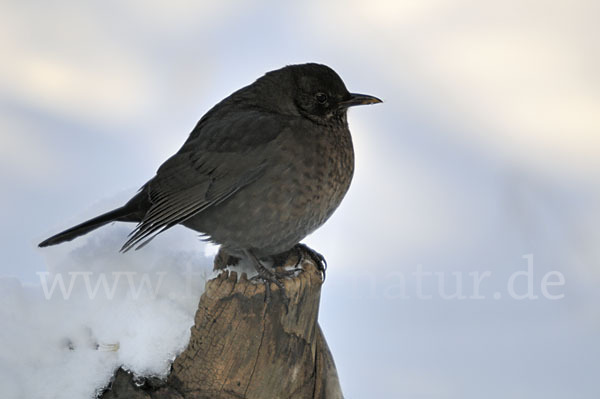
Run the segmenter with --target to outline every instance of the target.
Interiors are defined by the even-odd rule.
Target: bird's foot
[[[299,243],[294,246],[294,250],[298,253],[298,259],[295,268],[297,268],[301,264],[303,260],[307,257],[316,265],[317,269],[321,272],[322,276],[322,280],[325,281],[327,265],[326,259],[323,255],[304,244]]]
[[[287,295],[285,287],[282,280],[287,277],[291,277],[301,269],[296,268],[285,270],[271,270],[264,266],[256,256],[249,251],[245,251],[250,259],[251,259],[258,274],[258,275],[252,278],[262,280],[265,285],[265,302],[270,303],[272,295],[271,290],[271,283],[275,284],[280,290],[281,296],[286,309],[286,313],[288,312],[289,298]]]
[[[274,265],[283,266],[287,264],[288,260],[294,260],[293,269],[296,271],[302,270],[301,266],[304,260],[308,259],[314,263],[317,268],[322,274],[323,282],[325,279],[325,275],[327,267],[327,263],[323,255],[304,244],[298,243],[289,250],[271,257]]]

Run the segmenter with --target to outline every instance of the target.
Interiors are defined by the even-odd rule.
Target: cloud
[[[153,89],[149,71],[139,53],[128,49],[127,41],[110,32],[109,26],[103,26],[91,10],[73,3],[38,4],[34,11],[24,3],[12,2],[3,5],[0,21],[0,52],[5,55],[5,61],[0,66],[0,79],[3,95],[47,112],[102,124],[108,114],[116,120],[140,114],[147,105]]]
[[[554,172],[562,173],[559,168],[566,168],[575,173],[589,176],[591,170],[599,170],[600,160],[596,155],[600,149],[600,137],[594,133],[600,131],[600,116],[594,110],[600,108],[600,96],[588,83],[591,77],[581,73],[582,65],[579,52],[569,44],[550,40],[543,34],[521,30],[506,30],[496,29],[489,32],[470,31],[455,35],[450,35],[439,41],[428,62],[430,75],[434,75],[433,65],[443,66],[438,75],[438,86],[441,95],[455,114],[451,117],[455,123],[464,125],[465,139],[476,140],[485,152],[502,152],[505,158],[528,164],[542,171],[549,168]]]
[[[174,1],[167,6],[157,1],[144,1],[116,2],[112,4],[60,1],[37,4],[34,9],[24,2],[4,2],[0,14],[0,51],[4,60],[0,65],[0,94],[39,110],[95,125],[121,123],[141,118],[160,106],[163,88],[157,80],[158,65],[164,65],[166,53],[175,45],[206,36],[201,34],[227,13],[241,9],[205,2]],[[172,74],[174,81],[181,71],[192,72],[180,64]],[[195,73],[201,75],[202,69],[196,64]],[[210,64],[210,60],[205,58],[204,64]]]
[[[50,144],[48,137],[40,133],[35,122],[7,113],[3,109],[0,113],[2,124],[0,132],[0,175],[2,181],[22,184],[32,183],[43,185],[47,178],[61,170],[61,157]]]
[[[314,40],[326,31],[329,38],[338,47],[344,48],[345,57],[356,63],[368,61],[368,71],[386,83],[385,88],[395,94],[413,90],[405,95],[411,98],[412,104],[436,120],[467,147],[506,164],[519,164],[545,175],[557,175],[563,178],[597,179],[600,168],[600,158],[596,156],[600,149],[600,113],[595,111],[600,107],[600,90],[597,79],[597,66],[600,56],[596,50],[597,24],[592,16],[599,6],[593,1],[549,2],[539,0],[492,2],[475,2],[463,0],[452,2],[435,1],[413,2],[343,2],[327,2],[328,12],[323,12],[321,3],[313,3],[315,8],[306,14],[314,19]],[[331,15],[337,15],[343,28],[336,24],[335,29],[326,22]],[[360,58],[353,50],[357,48],[361,48]]]

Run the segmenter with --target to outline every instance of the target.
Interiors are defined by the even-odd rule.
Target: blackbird
[[[160,166],[154,177],[144,184],[135,196],[124,205],[64,231],[41,242],[39,246],[44,247],[71,240],[113,221],[138,223],[120,251],[143,247],[158,234],[179,223],[201,233],[207,239],[221,246],[222,250],[233,257],[249,259],[268,288],[271,281],[282,289],[281,274],[265,268],[261,261],[272,259],[294,248],[307,249],[298,242],[323,224],[340,204],[349,187],[354,172],[354,152],[347,120],[347,109],[352,106],[382,102],[377,97],[349,92],[336,72],[324,65],[309,63],[288,66],[267,73],[253,83],[235,92],[216,105],[201,118],[179,151]],[[309,255],[319,262],[323,257],[309,250]]]

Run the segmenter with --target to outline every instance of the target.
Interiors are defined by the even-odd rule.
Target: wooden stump
[[[248,279],[244,273],[239,279],[236,272],[223,271],[218,277],[207,282],[205,291],[200,300],[188,346],[174,361],[171,372],[166,382],[153,381],[141,387],[134,386],[131,375],[119,370],[111,388],[101,398],[166,398],[255,399],[299,398],[332,399],[343,398],[334,362],[322,332],[317,322],[320,298],[321,280],[320,273],[312,262],[304,261],[302,273],[283,281],[290,301],[287,313],[278,288],[271,284],[272,297],[270,303],[265,303],[265,285]]]

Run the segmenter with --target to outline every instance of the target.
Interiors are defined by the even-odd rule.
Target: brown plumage
[[[221,245],[223,250],[236,257],[249,257],[255,261],[288,251],[327,220],[340,203],[350,185],[354,168],[354,153],[347,121],[347,110],[349,106],[381,102],[375,97],[349,93],[339,76],[327,66],[316,64],[290,65],[268,73],[252,84],[237,91],[219,103],[202,117],[181,149],[161,166],[154,177],[124,206],[71,228],[40,243],[42,247],[70,240],[112,221],[138,222],[122,250],[142,247],[162,231],[179,224],[200,232],[210,240]]]

